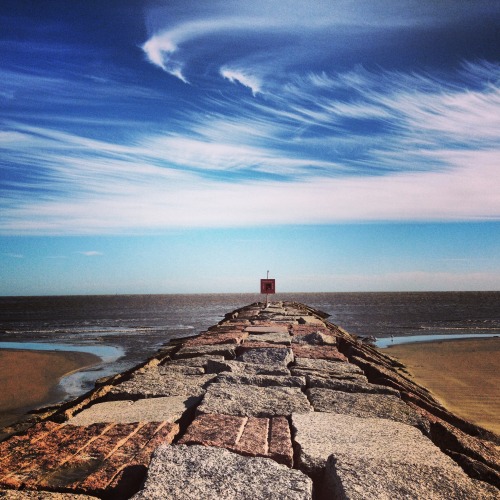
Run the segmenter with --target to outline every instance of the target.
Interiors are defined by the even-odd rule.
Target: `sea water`
[[[104,359],[101,364],[63,380],[64,388],[72,396],[90,388],[97,378],[126,370],[150,357],[164,344],[173,338],[181,338],[197,334],[220,321],[226,313],[265,298],[257,294],[201,294],[197,295],[134,295],[35,297],[0,297],[0,343],[16,343],[21,348],[35,348],[44,345],[60,350],[81,350],[94,353]],[[329,320],[355,335],[389,339],[401,337],[423,336],[430,339],[433,335],[458,336],[500,335],[500,292],[415,292],[411,293],[314,293],[278,294],[269,297],[274,301],[280,300],[301,302],[330,314]],[[103,350],[111,347],[113,354],[107,357]]]

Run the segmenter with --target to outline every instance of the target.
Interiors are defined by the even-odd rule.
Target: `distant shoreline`
[[[500,386],[500,374],[497,369],[500,364],[500,337],[491,338],[474,338],[455,340],[438,340],[391,346],[381,351],[401,362],[406,368],[413,380],[429,390],[440,403],[454,413],[461,417],[500,435],[500,394],[498,390]]]
[[[64,393],[58,386],[61,378],[84,368],[96,365],[101,362],[101,358],[93,354],[73,351],[40,351],[17,349],[0,349],[0,428],[18,421],[28,412],[38,407],[56,403],[64,399]]]

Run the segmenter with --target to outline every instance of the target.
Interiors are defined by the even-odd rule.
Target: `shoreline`
[[[20,420],[30,411],[37,408],[60,402],[64,399],[65,393],[59,386],[60,379],[84,368],[93,366],[101,362],[101,358],[93,354],[73,351],[39,351],[20,349],[0,349],[0,421],[0,428],[11,425]]]
[[[495,433],[500,434],[500,394],[498,390],[500,386],[500,375],[497,368],[500,364],[500,337],[487,338],[442,340],[395,345],[380,350],[403,364],[406,372],[416,383],[428,389],[432,394],[445,408],[459,416]]]

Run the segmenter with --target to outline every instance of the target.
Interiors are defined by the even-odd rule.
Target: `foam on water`
[[[434,335],[430,334],[422,335],[402,336],[377,339],[374,345],[379,348],[387,348],[395,345],[402,344],[425,342],[442,341],[468,339],[500,337],[500,334],[436,334]]]

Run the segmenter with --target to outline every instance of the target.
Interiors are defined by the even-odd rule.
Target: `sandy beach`
[[[443,341],[398,345],[381,350],[404,364],[415,381],[426,388],[448,409],[459,416],[500,435],[500,337],[489,339],[473,339],[450,341]]]
[[[31,409],[57,402],[64,398],[64,394],[58,389],[58,381],[64,376],[85,367],[91,366],[101,361],[99,357],[89,353],[85,353],[69,351],[51,351],[9,350],[0,350],[0,428],[14,422]]]

